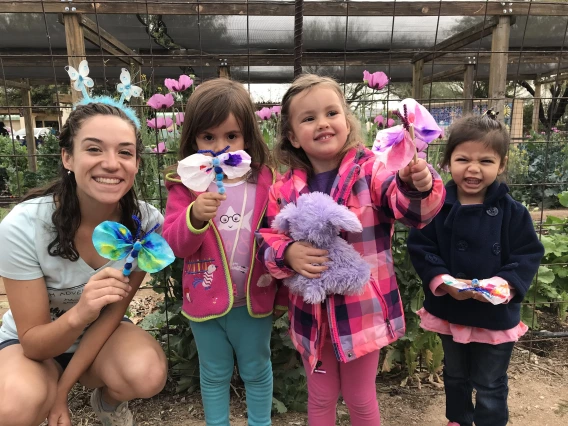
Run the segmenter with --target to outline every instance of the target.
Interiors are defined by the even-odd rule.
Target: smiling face
[[[206,129],[197,135],[196,139],[196,143],[199,150],[210,150],[216,152],[223,150],[225,147],[230,146],[228,152],[232,152],[245,149],[245,144],[244,137],[240,128],[239,124],[234,115],[230,113],[226,120],[216,127]]]
[[[321,84],[300,93],[291,100],[289,112],[291,131],[288,137],[293,147],[303,149],[311,163],[315,173],[319,173],[332,170],[338,166],[338,155],[347,142],[350,129],[344,110],[343,104],[337,93],[331,88]]]
[[[99,204],[109,205],[118,203],[123,196],[132,188],[139,164],[136,154],[136,134],[132,123],[120,117],[109,115],[95,115],[83,121],[73,140],[73,154],[62,149],[62,159],[64,167],[73,173],[77,188],[77,196],[82,207],[92,208]]]
[[[455,147],[451,155],[449,167],[452,178],[457,185],[458,193],[458,198],[461,204],[476,204],[483,203],[487,189],[505,169],[507,157],[502,159],[499,154],[482,142],[472,141],[462,143]]]

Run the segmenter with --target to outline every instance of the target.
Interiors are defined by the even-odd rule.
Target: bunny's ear
[[[290,222],[294,220],[295,215],[297,211],[297,206],[293,203],[289,203],[278,213],[274,220],[272,224],[272,228],[284,233],[289,231],[290,226]]]
[[[333,214],[330,215],[329,220],[331,224],[339,228],[348,232],[362,232],[362,225],[355,213],[350,211],[344,206],[336,205],[338,209],[334,209]]]

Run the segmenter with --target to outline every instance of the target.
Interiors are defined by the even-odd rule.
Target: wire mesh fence
[[[568,102],[566,36],[568,32],[568,3],[552,1],[333,1],[171,1],[165,0],[93,1],[68,0],[0,1],[0,123],[0,212],[3,216],[30,189],[46,183],[55,176],[61,159],[56,137],[79,95],[71,86],[65,65],[77,66],[86,57],[94,84],[93,93],[114,96],[122,67],[129,70],[132,81],[143,89],[145,100],[132,98],[131,104],[142,120],[142,136],[146,148],[136,185],[141,198],[163,209],[167,195],[162,171],[177,161],[177,149],[185,103],[198,83],[217,76],[234,78],[247,86],[259,108],[277,106],[286,86],[300,70],[335,77],[342,85],[349,103],[362,124],[364,143],[371,145],[379,126],[389,126],[390,113],[405,97],[414,97],[426,106],[446,133],[453,121],[467,113],[479,114],[496,106],[512,137],[507,177],[513,197],[527,206],[548,252],[523,307],[523,320],[532,328],[519,345],[544,352],[557,341],[567,342],[566,313],[568,306],[568,240],[567,203],[568,179],[566,109]],[[175,372],[182,374],[193,368],[187,360],[194,349],[178,318],[171,318],[183,296],[174,277],[179,270],[157,275],[151,287],[165,294],[164,317],[154,317],[146,325],[163,339]],[[174,105],[159,113],[145,103],[153,93],[167,94],[164,78],[177,79],[181,74],[192,77],[193,87],[174,94]],[[372,90],[363,81],[363,70],[386,72],[391,82],[382,90]],[[271,114],[258,122],[270,147],[276,139],[277,118]],[[429,162],[438,167],[445,139],[441,139],[426,150]]]

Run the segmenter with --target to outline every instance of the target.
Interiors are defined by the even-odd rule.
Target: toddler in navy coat
[[[447,426],[491,426],[505,426],[508,421],[507,397],[508,393],[507,370],[515,341],[527,331],[527,326],[520,321],[520,305],[538,269],[544,250],[535,232],[531,217],[526,208],[510,197],[507,185],[497,180],[506,168],[509,136],[503,124],[496,120],[496,114],[489,110],[485,115],[464,117],[452,125],[442,165],[449,168],[453,179],[446,185],[446,200],[441,212],[423,230],[412,229],[407,243],[412,262],[423,283],[425,296],[424,308],[419,311],[422,328],[439,333],[445,353],[444,370]],[[511,293],[505,303],[493,305],[480,292],[469,290],[460,292],[456,287],[446,284],[449,278],[459,280],[471,285],[473,280],[490,279],[495,285],[504,284],[509,286]],[[475,406],[472,401],[472,388],[477,390]]]

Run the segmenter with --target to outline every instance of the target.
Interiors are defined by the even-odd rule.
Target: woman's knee
[[[56,383],[48,378],[43,378],[35,376],[17,375],[9,375],[3,378],[0,384],[0,417],[3,426],[34,426],[38,424],[47,417],[49,411],[55,400],[57,388]]]
[[[167,360],[161,348],[148,347],[143,349],[142,352],[135,355],[135,360],[127,365],[124,370],[124,380],[129,386],[137,398],[149,398],[161,392],[166,383],[167,375]]]

